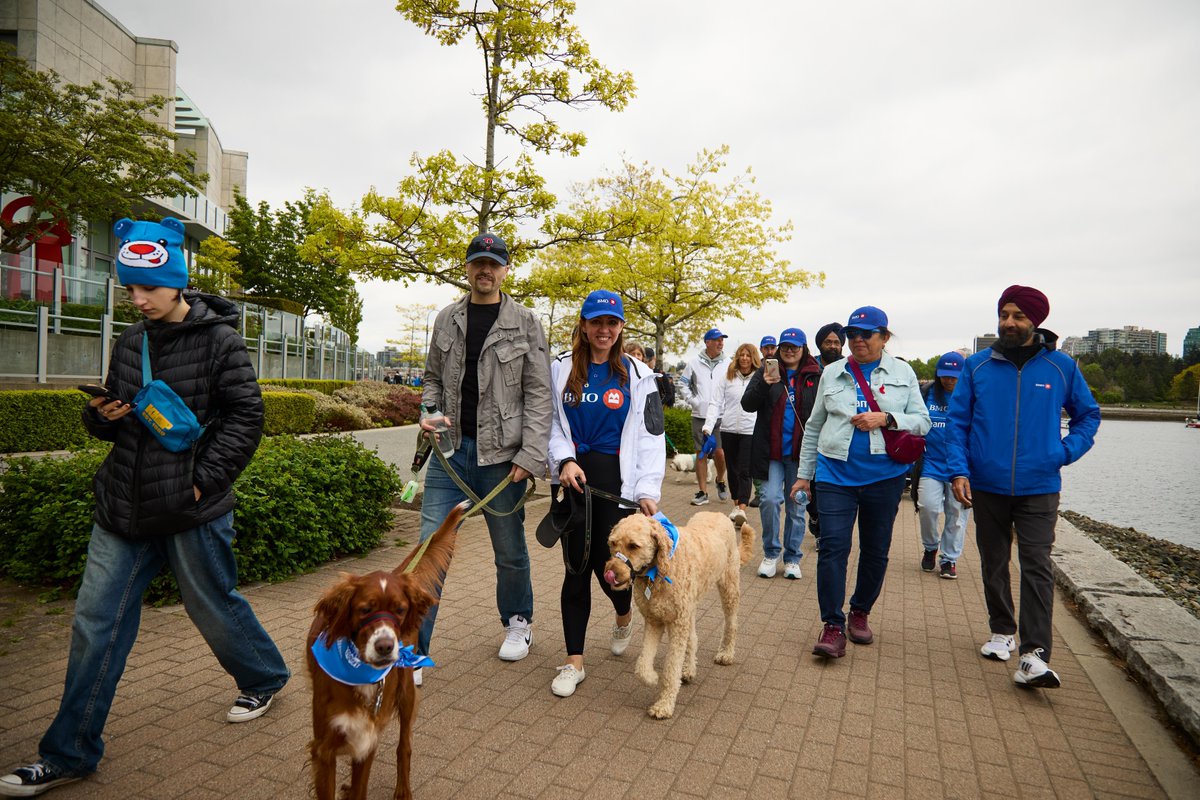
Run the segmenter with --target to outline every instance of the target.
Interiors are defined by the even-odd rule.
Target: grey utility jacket
[[[479,356],[478,378],[479,398],[477,409],[477,460],[480,467],[511,461],[539,478],[545,469],[552,415],[549,363],[546,340],[541,324],[532,311],[502,293],[498,317],[485,340]],[[461,388],[464,369],[469,294],[439,312],[434,325],[423,384],[422,401],[434,404],[455,422],[461,417]],[[461,432],[456,425],[452,430],[456,448],[461,445]]]

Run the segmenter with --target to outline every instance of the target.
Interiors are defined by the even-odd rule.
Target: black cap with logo
[[[490,232],[485,232],[473,238],[467,250],[466,261],[468,263],[480,258],[489,258],[506,267],[509,262],[509,256],[506,244],[498,235]]]

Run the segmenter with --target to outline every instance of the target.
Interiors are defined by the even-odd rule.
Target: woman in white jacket
[[[665,468],[665,443],[663,413],[653,372],[644,363],[623,354],[624,305],[616,293],[597,289],[584,301],[571,352],[560,355],[551,365],[553,412],[549,453],[551,473],[580,504],[585,483],[637,505],[648,517],[656,514]],[[619,656],[629,645],[632,631],[631,590],[614,592],[603,578],[603,566],[609,555],[606,539],[614,524],[633,510],[592,495],[591,544],[585,567],[576,574],[566,571],[561,592],[561,608],[568,659],[552,682],[552,692],[559,697],[570,696],[584,679],[583,652],[591,605],[591,578],[592,574],[616,611],[610,650]],[[569,564],[584,562],[585,531],[569,529],[561,541]]]
[[[729,485],[734,508],[729,517],[739,524],[745,519],[745,510],[750,499],[752,484],[750,472],[750,450],[757,414],[743,410],[741,401],[749,381],[761,364],[757,348],[751,343],[742,343],[738,348],[725,373],[715,382],[703,429],[704,436],[709,435],[719,422],[729,478]]]

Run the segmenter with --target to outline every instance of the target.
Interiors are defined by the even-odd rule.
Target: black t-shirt
[[[461,398],[460,429],[462,435],[477,439],[477,409],[479,397],[478,365],[480,352],[489,333],[497,319],[501,303],[477,304],[468,302],[465,359],[465,364],[460,394]]]

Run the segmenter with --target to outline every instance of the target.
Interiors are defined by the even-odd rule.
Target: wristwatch
[[[896,429],[896,421],[894,417],[891,412],[886,412],[886,427],[889,429]]]

